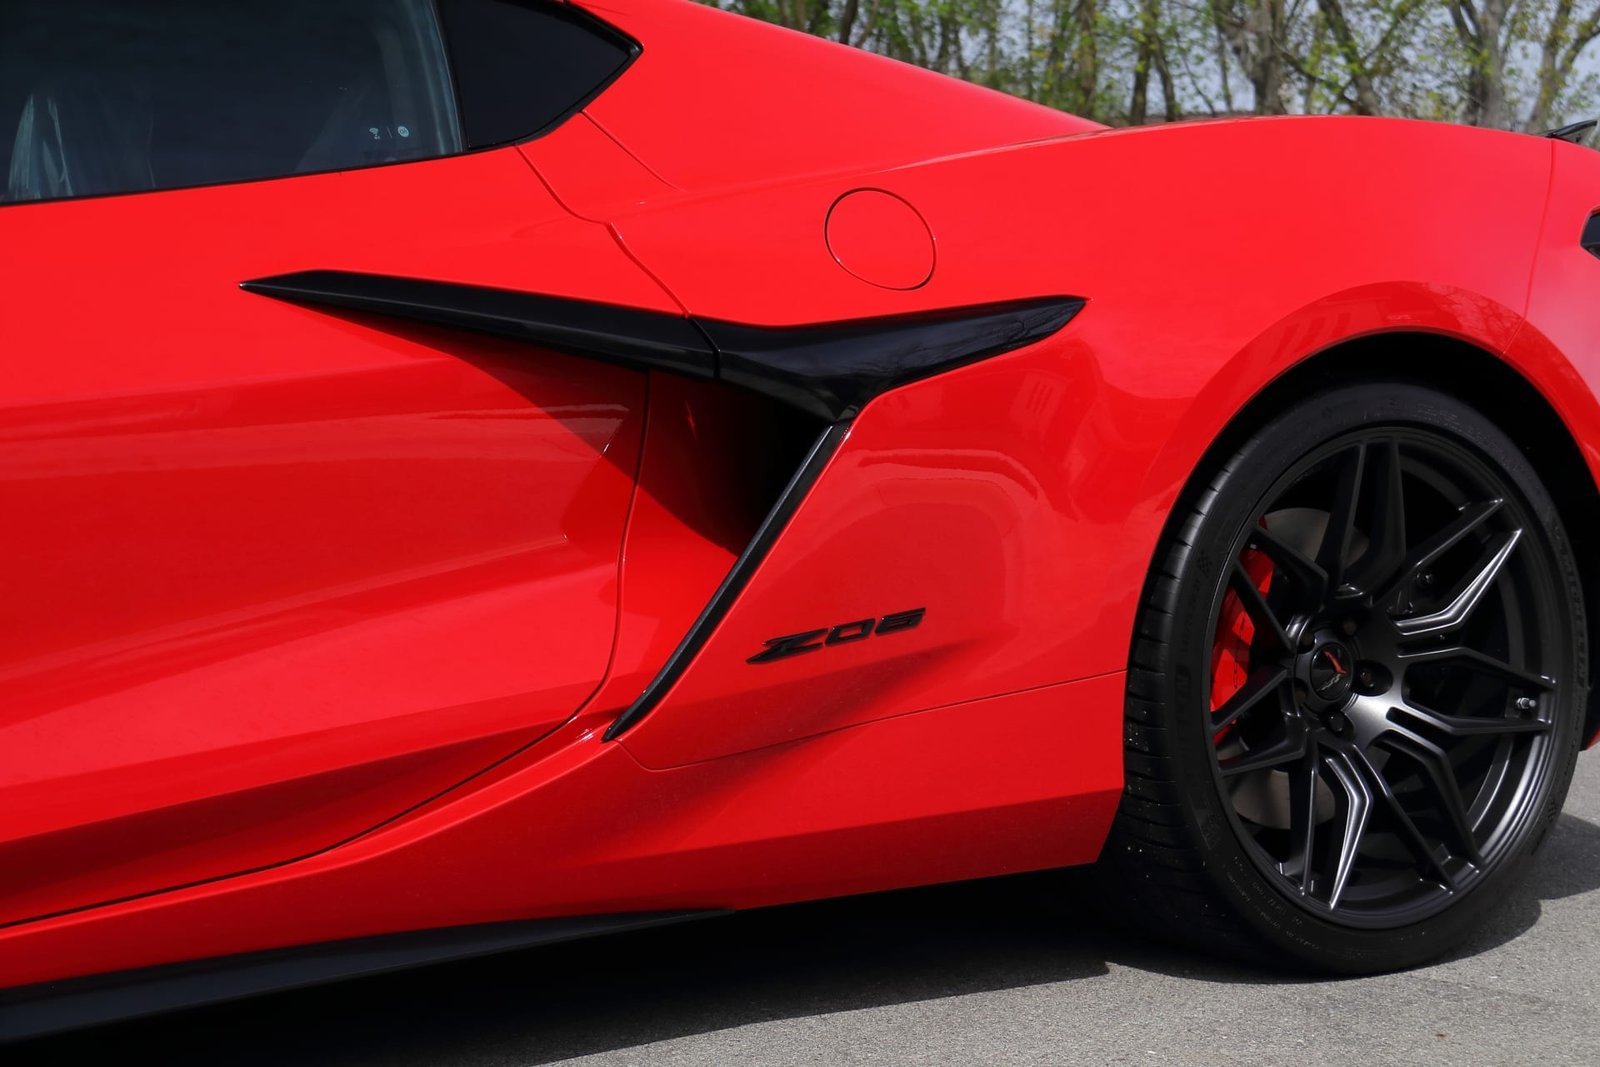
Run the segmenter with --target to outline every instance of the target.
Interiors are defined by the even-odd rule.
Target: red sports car
[[[0,1032],[11,1037],[303,983],[743,908],[1101,860],[1151,922],[1210,948],[1348,973],[1409,966],[1455,946],[1506,893],[1559,812],[1579,750],[1598,731],[1586,613],[1600,595],[1600,154],[1563,140],[1379,119],[1264,119],[1117,131],[970,85],[679,0],[0,0],[0,352],[0,605]]]

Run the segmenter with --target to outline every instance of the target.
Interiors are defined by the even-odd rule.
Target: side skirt
[[[680,911],[534,920],[419,931],[281,949],[59,981],[0,991],[0,1043],[13,1042],[112,1022],[354,978],[725,914],[718,911]]]

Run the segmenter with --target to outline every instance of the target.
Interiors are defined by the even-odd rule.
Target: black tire
[[[1143,592],[1130,657],[1126,696],[1126,786],[1105,859],[1146,919],[1203,950],[1330,972],[1369,973],[1415,966],[1459,945],[1506,894],[1561,811],[1581,741],[1588,649],[1579,573],[1554,503],[1522,452],[1479,411],[1414,384],[1360,384],[1324,392],[1285,410],[1228,455],[1194,476],[1168,521]]]

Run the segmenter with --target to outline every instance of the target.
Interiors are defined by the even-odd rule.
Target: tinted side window
[[[446,58],[428,0],[0,0],[0,200],[21,201],[109,194],[310,173],[446,155],[462,149]]]
[[[592,99],[627,67],[639,50],[634,41],[570,4],[524,0],[440,0],[467,147],[481,148],[523,140],[547,130]]]

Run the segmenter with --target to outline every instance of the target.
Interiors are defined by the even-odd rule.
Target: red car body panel
[[[426,806],[390,827],[292,865],[9,929],[4,980],[17,986],[72,975],[395,931],[510,919],[704,906],[745,907],[1083,862],[1097,855],[1120,790],[1120,762],[1105,760],[1121,729],[1108,715],[1080,723],[1059,713],[1067,706],[1108,706],[1120,699],[1121,679],[1115,675],[966,706],[899,717],[871,729],[839,731],[819,740],[665,772],[647,771],[620,745],[600,742],[605,716],[584,716],[521,757],[481,777],[459,797]],[[980,716],[991,746],[972,744],[973,721]],[[911,768],[910,777],[885,772],[896,765]],[[918,785],[925,777],[941,783],[936,791]]]
[[[1094,860],[1121,791],[1123,678],[1137,599],[1168,510],[1219,434],[1277,379],[1335,346],[1389,332],[1447,337],[1504,360],[1550,403],[1595,473],[1600,470],[1600,263],[1578,240],[1600,201],[1600,156],[1554,141],[1382,119],[1262,120],[1117,132],[883,60],[673,0],[606,0],[591,9],[644,44],[637,61],[579,114],[528,144],[427,163],[224,187],[0,208],[0,241],[30,253],[8,280],[13,313],[0,320],[0,350],[51,355],[14,361],[0,393],[0,508],[4,508],[12,639],[0,651],[0,987],[370,935],[507,920],[675,909],[739,908]],[[770,420],[738,390],[454,331],[293,305],[237,290],[249,278],[336,269],[534,293],[768,328],[925,314],[1027,298],[1079,296],[1088,303],[1066,328],[1038,343],[890,390],[868,404],[680,676],[618,741],[605,736],[674,655],[767,511],[748,444]],[[920,609],[922,625],[770,663],[749,663],[771,638]]]
[[[11,306],[48,312],[5,316],[0,333],[5,351],[51,354],[11,364],[0,422],[8,555],[31,563],[8,576],[9,635],[0,654],[0,809],[0,921],[11,922],[292,859],[359,833],[450,786],[565,721],[600,683],[611,653],[620,544],[635,480],[646,391],[637,373],[559,355],[531,365],[520,348],[491,340],[395,335],[250,296],[229,281],[328,256],[562,292],[569,288],[646,306],[672,306],[596,225],[576,220],[552,202],[513,150],[413,166],[246,185],[16,207],[0,217],[8,247],[38,250],[10,281]],[[75,312],[70,294],[88,293],[94,308]],[[463,184],[482,191],[467,201],[452,194]]]
[[[882,170],[933,158],[1102,128],[1097,124],[989,90],[783,28],[761,24],[705,6],[690,7],[677,0],[616,0],[584,6],[643,44],[642,51],[628,72],[584,109],[589,118],[671,187],[690,193],[790,182],[808,176],[851,170]]]

